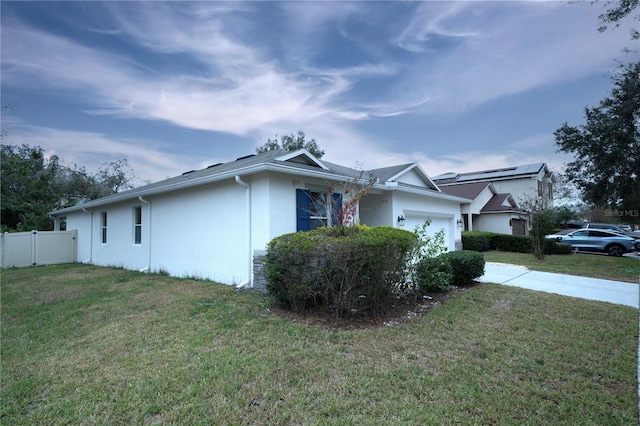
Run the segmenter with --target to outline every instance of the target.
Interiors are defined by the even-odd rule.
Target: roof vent
[[[209,166],[206,168],[208,169],[224,164],[220,162],[221,163],[217,163]]]
[[[255,154],[251,154],[249,155],[237,158],[236,161],[237,161],[253,157],[255,156]]]
[[[184,176],[196,171],[197,170],[189,170],[191,171],[187,171],[183,173],[182,172],[182,176]]]

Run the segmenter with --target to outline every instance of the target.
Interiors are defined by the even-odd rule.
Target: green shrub
[[[533,240],[531,236],[501,234],[500,234],[493,234],[491,244],[494,250],[522,253],[532,253],[533,249]]]
[[[551,240],[545,240],[544,253],[547,254],[551,254],[562,255],[569,254],[573,253],[573,249],[571,245],[566,243],[559,243],[555,241]]]
[[[464,250],[468,250],[481,252],[489,250],[496,250],[523,253],[533,253],[533,238],[529,236],[503,234],[480,231],[462,232],[462,242]],[[545,240],[544,251],[545,254],[569,254],[572,252],[571,247],[566,244],[558,243],[552,240]]]
[[[482,252],[492,249],[491,243],[491,239],[494,234],[490,232],[476,231],[469,231],[465,232],[462,232],[462,244],[464,249],[473,251]]]
[[[271,241],[268,245],[266,254],[263,260],[264,270],[267,281],[267,290],[275,299],[278,303],[288,306],[297,312],[303,313],[308,306],[323,303],[326,296],[323,286],[324,277],[321,272],[322,268],[320,264],[324,257],[321,252],[326,247],[325,236],[320,233],[314,231],[306,233],[297,233],[283,235]]]
[[[481,277],[484,273],[485,262],[484,257],[481,253],[468,250],[463,250],[461,251],[454,251],[444,254],[451,266],[452,274],[452,284],[457,285],[469,285],[477,278]]]
[[[401,229],[386,227],[349,226],[345,227],[321,228],[311,231],[283,235],[272,240],[268,245],[264,261],[265,276],[267,281],[267,291],[279,302],[302,314],[310,306],[327,305],[338,317],[352,311],[373,315],[384,312],[392,302],[395,289],[404,278],[410,254],[416,242],[415,234]]]
[[[452,287],[452,279],[453,277],[452,268],[445,254],[434,257],[425,257],[420,260],[415,267],[414,280],[414,285],[423,295],[430,292],[449,291]]]

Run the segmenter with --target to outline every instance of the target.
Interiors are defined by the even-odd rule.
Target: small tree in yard
[[[354,191],[353,195],[347,200],[342,202],[342,206],[334,206],[337,213],[337,226],[344,226],[355,225],[359,223],[359,206],[362,199],[369,191],[376,181],[374,177],[370,176],[366,183],[359,189],[355,190],[359,185],[358,181],[362,181],[362,171],[360,176],[350,183],[346,183],[342,188],[341,193],[344,194],[348,191]]]
[[[548,207],[548,205],[544,198],[540,197],[532,197],[520,202],[520,206],[526,213],[526,218],[530,226],[530,232],[533,240],[532,247],[532,252],[537,259],[541,260],[544,258],[545,236],[552,232],[556,224],[556,215],[554,211]]]
[[[432,291],[448,291],[451,287],[452,273],[451,266],[447,259],[441,255],[448,251],[445,242],[445,232],[442,228],[432,235],[428,234],[427,230],[432,221],[428,218],[425,222],[414,229],[414,234],[416,235],[417,243],[412,253],[408,274],[411,283],[410,288],[418,294],[422,294]]]

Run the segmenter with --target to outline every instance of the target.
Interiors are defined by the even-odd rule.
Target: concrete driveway
[[[583,277],[552,273],[533,271],[522,266],[501,264],[487,262],[485,266],[485,274],[477,280],[481,282],[501,284],[562,295],[623,305],[639,308],[640,294],[638,284]]]

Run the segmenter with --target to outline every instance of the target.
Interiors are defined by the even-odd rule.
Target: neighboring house
[[[459,173],[449,173],[433,177],[432,180],[441,188],[445,186],[481,182],[491,182],[499,193],[510,193],[518,203],[532,197],[541,197],[551,206],[553,203],[553,184],[555,180],[553,174],[545,163],[536,163],[505,168],[458,174]]]
[[[460,205],[470,200],[443,193],[417,163],[409,164],[364,172],[319,160],[304,149],[292,152],[281,150],[243,157],[231,162],[216,164],[202,170],[186,172],[180,176],[50,213],[59,227],[60,218],[66,218],[67,229],[78,231],[77,251],[78,261],[105,266],[115,266],[144,271],[164,271],[175,276],[194,276],[240,286],[253,286],[254,257],[262,255],[268,242],[279,235],[335,224],[339,219],[336,211],[369,183],[374,182],[356,207],[354,220],[369,226],[385,225],[412,230],[428,218],[432,221],[430,233],[445,229],[447,249],[454,250],[461,247]]]
[[[524,212],[520,209],[510,193],[498,193],[491,181],[464,184],[443,186],[442,191],[448,194],[468,199],[472,202],[462,204],[461,208],[464,224],[464,230],[470,231],[477,230],[506,234],[525,235],[528,228]]]
[[[541,197],[548,206],[553,206],[553,190],[554,176],[545,163],[536,163],[505,168],[466,173],[448,173],[431,178],[443,192],[472,199],[474,202],[468,207],[465,217],[465,229],[498,232],[494,229],[502,229],[501,233],[521,235],[528,234],[528,225],[524,221],[519,205],[528,200]],[[482,206],[482,202],[490,203]],[[473,216],[469,222],[469,214]],[[486,186],[491,183],[491,187]]]

